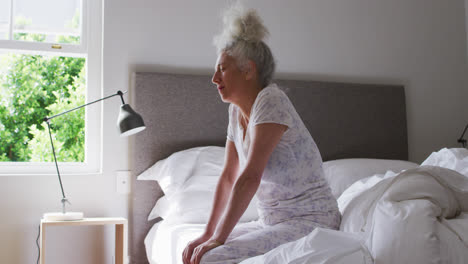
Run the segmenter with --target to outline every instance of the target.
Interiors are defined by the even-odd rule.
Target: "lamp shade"
[[[129,104],[123,104],[121,106],[117,124],[118,124],[120,130],[121,136],[129,136],[133,134],[137,133],[145,129],[146,128],[143,120],[141,116],[132,109]]]

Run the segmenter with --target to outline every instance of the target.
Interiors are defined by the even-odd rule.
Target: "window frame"
[[[28,51],[39,52],[44,52],[46,53],[51,52],[55,54],[55,52],[63,53],[80,54],[86,54],[88,45],[88,34],[90,29],[94,29],[92,27],[88,27],[88,20],[90,17],[88,14],[90,10],[88,10],[88,5],[93,5],[94,0],[81,0],[81,13],[80,44],[61,44],[63,43],[42,42],[20,41],[12,39],[14,34],[13,30],[14,14],[14,0],[10,0],[10,9],[9,32],[8,37],[10,38],[6,40],[0,40],[0,49],[12,50],[17,51],[22,51],[28,53]],[[57,44],[61,47],[57,49],[53,47]],[[97,0],[98,3],[102,0]]]
[[[85,102],[93,101],[102,97],[102,46],[103,32],[102,28],[103,14],[102,10],[103,6],[103,0],[81,0],[82,10],[81,15],[82,27],[81,29],[80,44],[58,44],[62,47],[59,49],[54,48],[53,43],[39,43],[11,40],[12,36],[12,25],[10,25],[10,40],[0,40],[0,50],[26,54],[47,55],[75,57],[82,57],[86,59],[86,95]],[[85,108],[85,162],[57,162],[61,175],[72,174],[102,174],[102,142],[101,144],[102,132],[101,124],[102,116],[102,103],[91,105]],[[0,176],[17,175],[57,175],[55,164],[54,162],[0,162]],[[11,0],[11,9],[10,16],[14,12],[13,0]],[[50,113],[51,116],[59,113]],[[54,119],[49,122],[53,123]]]

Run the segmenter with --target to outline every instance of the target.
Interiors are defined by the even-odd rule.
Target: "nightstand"
[[[47,227],[58,226],[84,226],[91,225],[89,226],[102,225],[115,225],[115,264],[127,264],[128,234],[128,223],[127,219],[118,217],[107,217],[105,218],[85,218],[81,220],[73,221],[49,221],[42,219],[40,227],[40,263],[45,264],[46,233]]]

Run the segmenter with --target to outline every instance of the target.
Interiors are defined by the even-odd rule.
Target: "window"
[[[0,174],[55,174],[55,169],[47,126],[43,121],[44,117],[56,114],[101,97],[101,80],[102,0],[1,0],[0,5]],[[50,122],[55,147],[61,173],[98,173],[100,169],[101,152],[100,145],[100,106],[96,104],[53,119]]]

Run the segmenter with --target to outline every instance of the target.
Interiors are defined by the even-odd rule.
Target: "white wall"
[[[467,24],[463,7],[468,0],[392,0],[250,0],[249,5],[258,9],[271,33],[269,43],[278,61],[278,77],[376,83],[402,84],[406,86],[410,159],[419,162],[431,152],[441,148],[457,146],[456,140],[468,119],[466,101],[468,97],[466,55],[468,49],[465,32]],[[199,1],[165,0],[106,0],[104,17],[103,94],[129,89],[131,71],[142,70],[199,73],[211,74],[216,59],[211,39],[220,29],[220,9],[229,1],[209,0]],[[0,209],[3,213],[0,228],[0,257],[2,263],[35,263],[37,254],[35,242],[39,220],[44,212],[59,210],[58,184],[55,177],[34,175],[25,177],[0,177]],[[104,103],[103,142],[103,175],[65,176],[64,183],[75,210],[84,211],[87,216],[127,216],[129,197],[115,193],[115,171],[129,169],[129,145],[126,139],[121,139],[115,130],[115,104]],[[59,229],[51,233],[49,252],[55,247],[59,249],[63,256],[51,256],[49,263],[112,263],[112,229],[86,229],[76,232]]]
[[[467,65],[468,63],[468,0],[465,0],[465,26],[466,44],[466,51]],[[465,90],[465,94],[464,99],[468,98],[468,88],[466,89]],[[465,107],[467,114],[465,115],[465,119],[468,120],[468,107]],[[468,66],[465,72],[465,75],[468,75]],[[467,134],[465,138],[468,138],[468,136]]]
[[[324,0],[306,1],[256,0],[243,2],[258,9],[271,33],[269,43],[278,61],[278,77],[379,83],[402,84],[406,86],[408,121],[409,151],[411,160],[420,162],[430,153],[443,147],[457,147],[456,140],[466,122],[466,110],[463,99],[467,88],[466,67],[466,49],[464,0],[439,1],[411,0],[378,1],[372,0]],[[119,44],[106,50],[107,71],[113,74],[110,87],[128,85],[130,73],[135,70],[143,70],[211,73],[216,58],[211,42],[212,38],[220,29],[219,9],[228,1],[142,1],[122,1],[109,2],[107,25],[116,25],[107,27],[106,40],[117,39]],[[125,39],[118,39],[121,35],[126,35]]]

